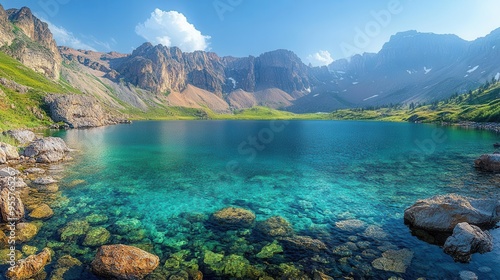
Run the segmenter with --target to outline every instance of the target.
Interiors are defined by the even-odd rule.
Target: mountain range
[[[473,89],[487,81],[500,78],[500,28],[485,37],[472,41],[466,41],[454,35],[441,35],[411,31],[394,34],[378,53],[368,53],[338,60],[327,66],[313,67],[305,65],[297,55],[287,50],[277,50],[268,52],[256,57],[252,56],[240,58],[227,56],[221,57],[212,52],[197,51],[190,53],[183,52],[179,48],[145,43],[128,55],[114,52],[104,53],[87,50],[78,50],[62,46],[57,47],[47,24],[35,17],[28,8],[4,10],[0,4],[0,51],[56,83],[69,87],[94,98],[107,108],[121,112],[135,110],[146,112],[171,107],[185,107],[212,111],[218,113],[230,113],[236,110],[260,106],[285,110],[298,113],[317,112],[330,112],[336,109],[382,105],[393,103],[420,103],[431,102]],[[0,76],[14,80],[0,72]]]

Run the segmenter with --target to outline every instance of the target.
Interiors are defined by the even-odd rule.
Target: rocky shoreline
[[[468,121],[461,121],[463,122],[454,123],[442,122],[441,125],[446,126],[450,126],[459,127],[467,129],[471,129],[482,130],[491,131],[496,133],[500,133],[500,123],[496,122],[488,122],[484,123]]]

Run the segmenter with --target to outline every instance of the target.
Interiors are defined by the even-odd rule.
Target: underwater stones
[[[40,177],[34,180],[33,183],[36,185],[48,185],[57,183],[58,181],[53,178],[49,176],[45,176],[47,177]]]
[[[23,219],[25,215],[25,210],[24,205],[20,197],[19,192],[12,192],[7,188],[3,188],[0,192],[0,209],[2,221],[6,222],[10,221]]]
[[[500,172],[500,154],[486,154],[481,156],[477,159],[474,161],[475,167],[481,170],[491,172]]]
[[[89,224],[94,225],[102,224],[107,222],[108,221],[108,217],[105,215],[96,214],[92,214],[88,216],[85,219]]]
[[[321,272],[317,271],[315,271],[313,275],[313,280],[334,280],[334,278],[327,275]]]
[[[399,273],[405,273],[407,268],[410,264],[414,254],[411,250],[407,249],[402,249],[400,250],[389,250],[383,253],[381,258],[377,258],[372,262],[372,266],[377,269],[385,271],[389,271]]]
[[[319,252],[327,249],[327,247],[321,240],[310,238],[312,237],[304,236],[294,236],[290,237],[286,237],[281,239],[281,240],[285,245],[287,247],[294,250],[300,250],[310,252]]]
[[[86,181],[85,180],[77,179],[78,180],[74,180],[67,184],[66,187],[72,188],[86,183]]]
[[[8,242],[8,238],[6,234],[2,231],[4,230],[0,230],[0,249],[3,248],[5,248],[9,246]]]
[[[387,234],[381,227],[373,225],[369,225],[363,233],[363,237],[364,236],[368,238],[377,239],[375,240],[383,239],[387,237]]]
[[[78,267],[82,266],[82,263],[77,259],[69,255],[63,255],[65,256],[60,257],[57,262],[50,276],[50,280],[76,279],[78,279],[76,275],[72,277],[70,275],[66,275],[68,271],[72,270],[74,267]]]
[[[37,234],[39,230],[39,226],[37,224],[33,223],[19,223],[17,224],[16,225],[16,241],[23,243],[28,241],[34,238]]]
[[[28,216],[34,219],[47,219],[53,216],[54,213],[52,209],[46,204],[42,204],[33,210]]]
[[[282,277],[281,279],[305,280],[309,280],[310,278],[299,269],[294,266],[294,265],[286,263],[279,264],[279,268],[281,272]]]
[[[258,259],[259,258],[264,259],[271,258],[276,254],[283,253],[283,249],[281,245],[279,245],[277,241],[275,241],[271,243],[264,246],[258,254],[256,255]]]
[[[95,247],[100,246],[106,244],[109,240],[111,236],[111,235],[108,230],[102,227],[96,227],[98,228],[93,228],[89,230],[84,239],[83,244],[85,246],[91,246]]]
[[[29,174],[43,174],[47,171],[43,170],[45,169],[33,167],[31,168],[29,168],[23,171],[26,173]]]
[[[142,224],[140,220],[133,218],[126,218],[124,219],[118,220],[115,224],[115,229],[117,233],[123,235],[127,234],[131,234],[132,232],[141,228]]]
[[[212,252],[213,251],[206,250],[204,253],[203,261],[205,265],[207,265],[211,270],[216,271],[222,271],[223,267],[222,261],[225,255]]]
[[[74,241],[80,237],[86,234],[90,227],[87,221],[75,220],[66,224],[66,226],[61,229],[60,232],[60,237],[61,241],[65,242],[70,241]]]
[[[279,216],[274,216],[262,222],[257,222],[256,229],[260,232],[270,237],[284,237],[293,235],[293,229],[290,223],[285,219]]]
[[[159,257],[138,248],[125,245],[119,244],[117,245],[106,245],[99,248],[94,259],[91,264],[92,271],[97,275],[105,277],[120,279],[142,279],[153,271],[159,264]]]
[[[22,258],[22,252],[18,250],[12,251],[11,251],[9,247],[8,249],[0,249],[0,265],[9,264],[11,260],[13,261],[18,260]]]
[[[41,163],[53,163],[58,162],[64,159],[67,153],[70,151],[65,142],[61,138],[53,137],[45,137],[47,138],[38,139],[32,142],[29,146],[25,148],[24,152],[24,156],[35,159],[36,162]]]
[[[350,248],[346,245],[341,245],[333,248],[332,253],[335,255],[342,257],[347,257],[352,256],[352,252]]]
[[[25,245],[23,245],[21,251],[24,253],[22,254],[28,255],[32,255],[36,254],[36,253],[38,250],[38,248],[33,246]]]
[[[41,253],[36,255],[32,255],[23,260],[19,260],[13,268],[8,270],[6,274],[7,277],[13,279],[29,279],[33,277],[42,271],[47,264],[51,262],[51,253],[48,248],[44,248]]]
[[[500,201],[493,199],[473,199],[454,194],[448,194],[435,196],[424,200],[419,200],[413,205],[405,210],[404,215],[405,223],[409,224],[414,227],[430,231],[447,232],[451,232],[458,223],[466,222],[472,225],[481,226],[489,226],[493,225],[500,220]]]
[[[219,228],[225,229],[246,228],[251,227],[255,220],[255,214],[250,211],[246,209],[233,207],[228,207],[215,212],[211,217],[211,222]]]
[[[336,227],[342,230],[352,232],[361,230],[366,227],[366,223],[360,220],[354,219],[351,219],[347,220],[339,221],[335,223]]]
[[[455,261],[464,262],[469,262],[473,253],[483,253],[490,252],[493,248],[493,243],[492,236],[487,232],[483,232],[479,227],[465,223],[460,223],[453,229],[453,235],[447,239],[444,245],[444,252],[452,256]]]
[[[459,275],[460,279],[461,280],[477,280],[479,279],[477,275],[474,272],[470,271],[460,271]]]

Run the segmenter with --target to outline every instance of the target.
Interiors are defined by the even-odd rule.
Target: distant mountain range
[[[488,80],[500,78],[500,28],[487,36],[470,42],[453,35],[439,35],[412,31],[396,33],[378,54],[368,53],[336,61],[325,67],[310,67],[304,64],[295,53],[285,50],[278,50],[265,53],[257,57],[250,56],[245,58],[221,57],[214,53],[199,51],[184,54],[179,48],[145,43],[129,54],[103,53],[57,46],[47,25],[35,17],[28,8],[5,10],[0,6],[0,50],[32,69],[55,81],[64,82],[81,91],[95,97],[108,107],[118,110],[135,109],[145,111],[168,106],[208,109],[220,113],[257,106],[263,106],[298,112],[328,112],[341,108],[360,107],[393,103],[430,102],[448,97],[456,92],[464,92],[477,87]]]

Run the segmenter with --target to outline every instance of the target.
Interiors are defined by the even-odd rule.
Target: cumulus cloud
[[[324,66],[330,64],[334,61],[329,52],[324,50],[320,50],[320,51],[313,54],[308,55],[307,60],[314,66]]]
[[[57,26],[46,20],[42,19],[42,20],[48,24],[49,28],[52,33],[54,38],[58,45],[63,46],[67,46],[75,49],[79,49],[90,50],[95,51],[95,49],[89,45],[83,42],[72,33],[61,26]]]
[[[135,29],[136,33],[150,42],[154,44],[161,44],[165,46],[178,46],[182,51],[191,52],[197,50],[207,50],[208,48],[210,36],[203,35],[200,31],[196,29],[194,25],[188,22],[187,18],[183,14],[176,11],[170,11],[166,12],[156,8],[155,11],[151,13],[151,16],[143,23],[139,23]]]

